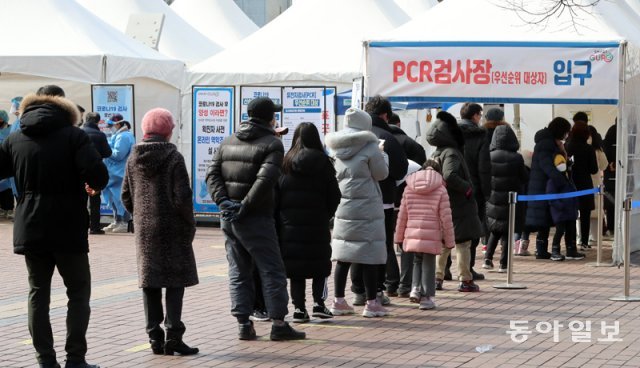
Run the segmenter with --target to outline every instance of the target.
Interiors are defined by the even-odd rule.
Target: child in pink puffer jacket
[[[436,161],[428,159],[423,166],[424,170],[417,171],[406,178],[407,185],[404,192],[396,225],[395,242],[401,244],[405,252],[415,252],[412,282],[411,301],[420,303],[419,309],[423,310],[435,308],[435,288],[436,256],[441,253],[443,245],[450,249],[455,246],[455,240],[449,198],[441,172],[440,166]]]

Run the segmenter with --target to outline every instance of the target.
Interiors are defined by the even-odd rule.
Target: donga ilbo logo
[[[589,59],[592,61],[603,61],[607,63],[611,62],[614,58],[614,55],[608,50],[604,49],[600,50],[601,49],[597,49],[590,55]]]

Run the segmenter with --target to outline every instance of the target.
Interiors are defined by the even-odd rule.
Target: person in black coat
[[[98,124],[101,118],[99,113],[89,112],[86,116],[86,120],[82,126],[82,130],[88,135],[94,146],[102,159],[110,157],[112,153],[111,147],[109,145],[105,134],[99,129]],[[100,192],[95,190],[90,193],[89,200],[90,226],[89,224],[90,234],[96,235],[105,234],[105,233],[100,227],[100,205],[101,201],[100,196]]]
[[[388,124],[394,136],[402,146],[408,159],[416,163],[421,167],[426,160],[426,153],[424,147],[406,134],[400,127],[401,121],[397,113],[392,113]],[[397,292],[400,297],[409,297],[412,283],[413,265],[413,261],[414,257],[412,252],[405,252],[400,248],[400,256],[401,260],[400,265],[400,278]],[[407,183],[404,181],[397,186],[394,204],[395,213],[394,215],[397,219],[403,193]]]
[[[387,263],[380,266],[378,274],[378,295],[381,300],[381,304],[387,305],[391,302],[381,292],[386,289],[388,295],[396,296],[400,278],[399,268],[394,249],[393,237],[395,229],[395,219],[394,203],[396,192],[396,181],[404,178],[407,172],[408,164],[406,155],[402,146],[394,136],[388,122],[392,112],[391,102],[381,96],[376,95],[366,103],[365,110],[372,117],[372,132],[380,139],[384,140],[384,152],[388,155],[389,163],[389,174],[386,179],[379,182],[382,195],[385,217],[385,225],[387,256]],[[354,264],[351,268],[352,291],[357,295],[353,305],[364,305],[365,301],[364,295],[365,291],[362,275],[361,265]]]
[[[545,194],[548,180],[553,180],[558,187],[563,185],[565,178],[562,173],[557,170],[554,164],[554,156],[559,153],[566,155],[562,141],[567,138],[571,125],[567,120],[561,117],[556,117],[549,123],[548,127],[539,130],[534,137],[535,144],[532,159],[528,190],[529,195]],[[537,231],[536,244],[536,259],[551,259],[551,254],[548,250],[548,241],[550,228],[553,224],[549,210],[548,201],[530,201],[527,206],[525,224],[531,231]]]
[[[288,295],[286,288],[286,276],[278,241],[274,217],[275,209],[275,186],[278,181],[284,153],[283,143],[276,137],[272,125],[276,113],[282,110],[282,105],[276,105],[268,97],[259,97],[249,102],[248,109],[249,120],[241,123],[239,129],[221,143],[207,172],[206,180],[211,197],[221,210],[221,227],[225,236],[225,244],[229,266],[229,286],[231,297],[231,313],[238,320],[239,340],[255,340],[257,336],[250,317],[254,309],[255,286],[251,269],[254,263],[260,273],[264,295],[269,316],[272,320],[271,341],[304,339],[307,334],[294,330],[284,319],[287,313]]]
[[[332,161],[324,151],[318,131],[314,124],[302,122],[295,130],[291,148],[284,157],[283,166],[283,174],[279,180],[277,188],[277,221],[279,240],[287,276],[290,280],[290,291],[292,302],[295,308],[293,315],[294,322],[309,322],[309,315],[305,306],[305,279],[312,279],[312,292],[314,303],[312,316],[320,318],[329,318],[334,317],[324,304],[327,293],[327,278],[331,272],[331,236],[329,223],[340,203],[341,195]]]
[[[502,249],[499,272],[506,272],[509,253],[506,244],[509,227],[509,205],[508,200],[509,192],[519,192],[528,179],[528,174],[524,164],[523,157],[518,153],[519,145],[517,138],[513,130],[507,125],[500,125],[495,130],[490,147],[491,169],[491,191],[487,206],[487,224],[490,234],[483,268],[493,269],[492,259],[499,240],[501,240]],[[522,218],[516,217],[515,232],[520,232],[522,228]],[[516,215],[520,214],[517,210]]]
[[[609,164],[607,168],[604,171],[604,179],[603,183],[605,188],[605,198],[604,202],[605,206],[607,231],[609,236],[613,236],[615,229],[615,189],[616,163],[617,133],[617,119],[616,117],[614,125],[609,128],[606,133],[603,142],[603,148]]]
[[[566,149],[568,156],[573,158],[573,164],[571,172],[573,182],[578,190],[593,189],[593,184],[592,175],[598,173],[598,167],[594,148],[587,142],[590,137],[590,133],[587,123],[576,122],[572,128],[569,138],[566,144]],[[595,202],[593,194],[579,197],[578,197],[580,216],[580,243],[582,249],[589,249],[588,240],[589,236],[591,211],[595,209]]]
[[[75,104],[64,97],[64,92],[59,86],[49,85],[40,88],[37,93],[26,96],[21,105],[20,129],[9,136],[0,147],[0,178],[14,177],[19,197],[16,208],[13,237],[14,253],[24,255],[29,276],[29,287],[28,322],[38,362],[41,367],[58,367],[49,317],[51,277],[57,267],[67,289],[68,298],[66,351],[67,355],[66,367],[97,367],[86,363],[85,358],[87,350],[86,334],[90,315],[91,278],[89,264],[88,222],[86,185],[97,190],[104,188],[108,181],[108,172],[86,133],[76,127],[80,114]]]
[[[486,221],[486,202],[490,193],[490,182],[491,178],[489,150],[486,138],[486,130],[479,124],[482,116],[482,108],[479,104],[471,103],[465,103],[460,111],[461,119],[459,126],[462,131],[465,140],[464,149],[464,158],[470,173],[474,196],[478,207],[478,214],[482,227],[481,237],[485,238],[487,234]],[[471,253],[470,264],[471,272],[475,280],[480,280],[484,279],[484,275],[476,272],[473,268],[475,264],[475,256],[477,247],[480,242],[480,238],[472,240],[470,249]]]

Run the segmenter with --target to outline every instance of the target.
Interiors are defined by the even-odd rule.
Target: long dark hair
[[[325,152],[316,126],[312,123],[306,122],[302,122],[296,127],[294,134],[291,148],[284,157],[282,169],[284,174],[291,174],[293,163],[294,158],[304,149],[308,149],[317,150],[325,154]],[[326,159],[329,159],[328,155]]]

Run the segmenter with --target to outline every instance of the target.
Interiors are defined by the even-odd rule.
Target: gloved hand
[[[221,202],[219,206],[221,210],[221,219],[225,221],[233,222],[238,220],[239,218],[238,214],[241,208],[242,208],[242,204],[239,202],[227,199]]]

